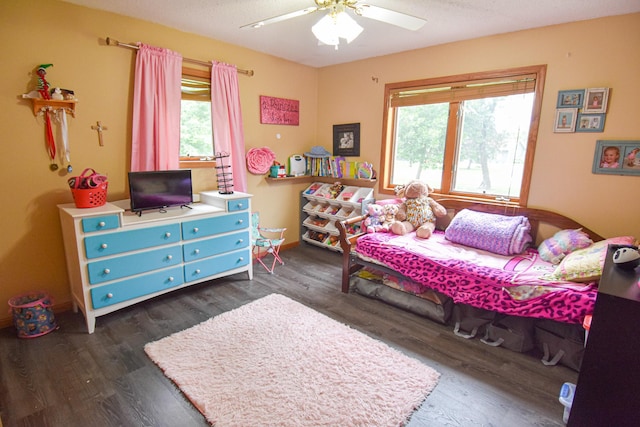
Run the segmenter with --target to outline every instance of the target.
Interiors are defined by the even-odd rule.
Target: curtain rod
[[[106,44],[110,46],[115,46],[124,47],[136,50],[140,48],[135,45],[124,43],[122,43],[117,40],[113,39],[109,37],[106,37]],[[213,65],[209,62],[193,59],[187,58],[183,58],[183,61],[205,66],[210,67]],[[246,70],[237,68],[237,71],[242,74],[249,76],[253,76],[255,71],[251,70]]]

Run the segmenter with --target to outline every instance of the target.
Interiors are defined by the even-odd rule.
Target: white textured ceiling
[[[341,41],[338,51],[331,46],[319,45],[310,28],[327,12],[318,12],[258,28],[239,28],[244,25],[275,16],[315,6],[314,0],[63,0],[75,4],[141,19],[269,54],[312,67],[320,67],[472,38],[601,17],[640,12],[640,0],[370,0],[361,2],[416,16],[426,20],[427,24],[417,31],[411,31],[351,14],[364,29],[361,35],[349,45]],[[117,32],[101,35],[118,39]],[[146,40],[119,40],[128,43]]]

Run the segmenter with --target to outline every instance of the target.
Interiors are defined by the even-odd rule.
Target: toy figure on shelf
[[[54,65],[52,64],[41,64],[37,69],[38,80],[38,84],[37,89],[43,99],[51,99],[49,88],[49,84],[46,79],[46,69]]]
[[[44,111],[46,130],[45,137],[51,161],[50,168],[53,172],[58,169],[58,165],[56,163],[56,143],[55,143],[49,111]],[[38,92],[43,99],[49,100],[51,97],[49,90],[49,84],[45,77],[47,68],[53,66],[53,64],[41,64],[37,69],[38,80],[37,89]]]
[[[342,182],[336,181],[329,189],[330,198],[335,199],[339,196],[342,191],[343,191],[344,187],[341,183]]]
[[[51,99],[58,100],[64,100],[64,97],[60,88],[54,88],[51,92]]]

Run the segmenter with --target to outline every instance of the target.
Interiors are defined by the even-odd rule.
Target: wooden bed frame
[[[594,242],[603,240],[603,237],[579,223],[563,215],[542,209],[528,208],[511,205],[484,203],[451,199],[441,199],[437,201],[448,210],[449,216],[438,219],[437,228],[444,229],[456,213],[463,209],[467,209],[482,212],[513,216],[522,215],[529,219],[531,226],[531,233],[534,243],[539,244],[543,239],[539,238],[540,225],[548,225],[556,229],[552,234],[544,238],[550,237],[557,230],[568,229],[582,229]],[[342,273],[342,292],[348,293],[350,286],[350,275],[368,264],[360,259],[354,254],[355,241],[365,232],[353,235],[347,235],[347,226],[364,220],[367,216],[366,214],[341,221],[336,221],[336,226],[339,232],[340,246],[343,252]]]

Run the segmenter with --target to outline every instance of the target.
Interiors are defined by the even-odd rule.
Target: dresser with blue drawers
[[[250,281],[253,277],[250,238],[251,194],[236,192],[228,195],[211,191],[200,193],[200,202],[186,207],[177,207],[160,210],[145,211],[140,215],[130,212],[128,200],[109,203],[99,207],[81,209],[72,204],[59,205],[68,273],[74,311],[81,310],[85,317],[89,334],[93,333],[97,317],[165,293],[205,281],[246,271]]]

